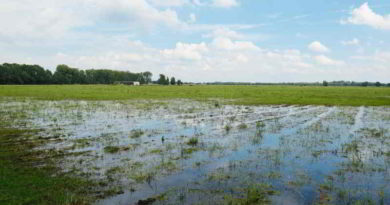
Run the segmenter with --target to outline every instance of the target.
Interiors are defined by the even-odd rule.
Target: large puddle
[[[42,129],[40,138],[47,139],[47,143],[38,148],[44,150],[60,150],[66,153],[78,153],[67,156],[58,163],[64,171],[76,175],[104,181],[118,190],[114,196],[97,201],[97,204],[268,204],[355,204],[390,204],[390,107],[337,107],[315,106],[242,106],[224,105],[219,102],[203,102],[184,100],[160,101],[106,101],[102,102],[70,101],[26,101],[2,100],[0,106],[3,120],[13,119],[15,127]]]

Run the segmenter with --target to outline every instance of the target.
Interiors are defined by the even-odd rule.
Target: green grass
[[[130,138],[137,138],[141,137],[144,133],[142,130],[133,130],[130,135]]]
[[[43,146],[49,141],[45,138],[42,138],[41,134],[46,133],[44,129],[11,128],[13,126],[17,127],[14,123],[20,118],[8,118],[0,114],[0,204],[8,204],[12,205],[25,204],[56,204],[60,205],[81,204],[91,204],[97,200],[103,198],[121,193],[120,187],[115,185],[113,186],[107,183],[108,179],[103,179],[93,180],[88,176],[78,173],[77,168],[73,168],[64,172],[59,165],[59,162],[63,160],[65,156],[75,155],[76,156],[83,152],[70,152],[54,149],[34,149]],[[83,140],[74,140],[81,145],[87,142]],[[130,149],[129,147],[119,147],[120,151]],[[109,151],[117,149],[115,147]]]
[[[263,184],[254,184],[243,190],[244,193],[244,197],[239,198],[235,198],[230,195],[226,195],[224,198],[224,204],[239,205],[263,205],[272,204],[272,201],[270,200],[270,196],[274,195],[279,194],[278,192],[273,190],[271,185]]]
[[[390,105],[390,88],[386,87],[326,87],[304,86],[221,86],[211,85],[207,86],[203,85],[191,86],[137,86],[111,85],[38,85],[30,86],[2,85],[0,88],[0,97],[29,97],[46,100],[116,100],[139,99],[193,99],[198,100],[223,99],[234,100],[235,104],[255,105],[268,104],[329,105],[348,105],[355,106],[370,105],[375,106]]]
[[[120,147],[114,146],[106,146],[105,148],[104,146],[104,151],[105,153],[109,153],[113,154],[119,152],[120,151]]]
[[[77,177],[73,177],[62,174],[56,167],[51,165],[51,157],[44,152],[36,151],[32,149],[37,146],[36,142],[26,141],[19,142],[24,139],[22,138],[38,134],[36,130],[23,130],[4,128],[0,128],[0,204],[78,204],[89,204],[95,200],[92,195],[95,184],[88,180]]]
[[[190,138],[190,140],[186,143],[191,146],[196,146],[198,143],[198,138],[194,137]]]

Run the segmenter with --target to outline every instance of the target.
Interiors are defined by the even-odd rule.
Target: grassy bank
[[[46,150],[42,150],[34,149],[47,143],[47,139],[40,139],[39,134],[40,130],[32,130],[8,128],[0,127],[0,204],[56,204],[60,205],[77,204],[90,204],[99,198],[103,198],[117,193],[107,186],[105,182],[91,180],[87,177],[76,176],[63,172],[58,165],[58,161],[62,161],[65,155],[73,154],[59,151],[54,149]]]
[[[37,134],[36,130],[25,130],[0,128],[0,204],[84,204],[89,202],[88,194],[85,192],[90,183],[86,180],[78,178],[69,177],[64,175],[57,175],[57,168],[50,165],[50,161],[54,158],[46,158],[50,155],[46,152],[34,151],[33,148],[39,145],[39,140],[31,141],[25,139]]]
[[[135,87],[119,85],[44,85],[22,86],[6,85],[0,87],[0,96],[7,97],[29,97],[47,100],[116,100],[139,99],[172,99],[181,98],[201,100],[214,99],[234,99],[236,104],[254,105],[269,104],[289,104],[306,105],[310,104],[317,105],[349,105],[353,106],[370,105],[375,106],[390,105],[390,88],[362,87],[326,87],[296,86],[145,86]]]

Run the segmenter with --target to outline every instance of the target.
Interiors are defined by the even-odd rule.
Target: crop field
[[[246,92],[256,90],[260,93],[261,87],[244,87],[249,91],[240,92],[243,87],[204,86],[194,86],[190,93],[185,92],[192,86],[185,86],[181,88],[108,86],[84,87],[71,93],[72,86],[50,86],[38,92],[40,86],[10,87],[2,86],[0,90],[0,140],[0,204],[390,204],[390,107],[381,105],[389,105],[389,89],[379,88],[341,88],[289,87],[290,91],[302,92],[300,96],[312,94],[320,99],[324,93],[331,95],[324,103],[309,103],[309,99],[294,99],[281,87],[265,87],[264,93],[246,96]],[[286,93],[286,98],[274,96],[274,103],[259,98],[270,95],[271,91]],[[230,91],[210,99],[200,100],[221,89],[236,90],[228,97]],[[110,91],[119,87],[119,91],[129,91],[128,95]],[[350,90],[349,98],[336,97]],[[326,90],[322,94],[314,91],[319,89]],[[276,105],[282,98],[284,103]],[[332,96],[331,90],[338,90]],[[101,87],[101,95],[96,91]],[[143,93],[139,97],[133,93]],[[159,92],[171,90],[165,94]]]

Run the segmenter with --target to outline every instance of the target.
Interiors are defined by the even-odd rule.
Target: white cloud
[[[346,46],[356,46],[360,45],[360,43],[359,39],[355,38],[349,41],[342,41],[341,43]]]
[[[390,54],[385,52],[377,53],[361,62],[350,65],[359,60],[354,59],[347,63],[324,56],[312,56],[295,49],[274,50],[260,47],[256,42],[262,38],[259,33],[255,33],[261,25],[245,24],[198,24],[196,15],[190,13],[180,15],[174,10],[180,10],[179,6],[188,6],[188,12],[196,6],[215,6],[212,0],[166,0],[66,0],[40,0],[38,4],[33,0],[24,0],[16,1],[0,0],[0,44],[0,62],[12,62],[38,64],[52,69],[60,63],[80,68],[106,68],[138,72],[149,70],[155,74],[164,73],[170,76],[174,76],[186,81],[251,81],[255,82],[306,81],[341,80],[350,75],[353,80],[359,79],[389,81]],[[314,43],[313,50],[317,52],[328,52],[328,48],[320,43]],[[160,48],[176,39],[190,39],[191,40],[179,42],[170,47]],[[343,42],[347,45],[356,44],[356,40]],[[163,43],[158,43],[158,47],[153,44],[162,39],[167,40]],[[205,43],[193,43],[203,39],[197,37],[204,37]],[[177,33],[177,37],[165,36]],[[145,44],[135,39],[145,40]],[[331,66],[333,69],[321,69]],[[141,35],[148,35],[144,39]]]
[[[236,7],[234,6],[239,6],[239,2],[238,4],[237,0],[213,0],[213,5],[217,7],[227,8]]]
[[[382,52],[377,52],[374,54],[370,56],[367,55],[363,56],[352,56],[351,58],[355,59],[356,60],[361,60],[370,61],[371,66],[373,64],[375,65],[380,64],[384,65],[388,67],[390,67],[390,52],[388,51],[380,51]]]
[[[204,3],[199,0],[191,0],[191,3],[196,6],[203,6],[206,4]]]
[[[334,60],[324,55],[317,55],[319,56],[315,56],[314,59],[318,64],[330,66],[340,66],[346,64],[342,61]]]
[[[26,0],[24,1],[0,1],[0,29],[0,36],[6,40],[20,39],[24,40],[40,38],[58,38],[62,36],[71,28],[81,26],[89,25],[92,23],[90,19],[86,18],[86,14],[81,12],[79,8],[77,7],[71,9],[67,9],[67,3],[60,1],[52,2],[47,0],[43,0],[38,4],[32,0]],[[71,0],[68,2],[75,2]]]
[[[182,6],[188,2],[185,0],[149,0],[149,1],[152,5],[164,7],[178,7]]]
[[[8,60],[16,60],[27,63],[40,64],[45,67],[53,68],[58,64],[68,64],[69,66],[83,68],[106,68],[132,71],[137,72],[148,70],[155,74],[164,73],[170,76],[174,76],[182,80],[198,82],[207,81],[284,81],[288,81],[288,75],[304,75],[312,69],[310,64],[306,62],[309,59],[303,54],[297,50],[265,50],[258,47],[252,42],[248,41],[234,41],[230,39],[224,39],[222,45],[215,44],[218,40],[207,43],[188,43],[178,42],[174,48],[170,49],[159,49],[148,46],[139,42],[129,42],[118,39],[114,41],[107,39],[106,45],[103,45],[104,49],[99,52],[81,55],[64,52],[54,56],[41,56],[28,59],[21,56],[17,58],[8,55],[2,55],[1,59]],[[123,51],[105,51],[118,47],[121,41],[123,45]],[[295,76],[297,80],[303,80]],[[0,49],[0,54],[4,53]]]
[[[245,35],[237,32],[238,31],[231,30],[230,28],[224,27],[220,27],[215,29],[210,33],[203,35],[204,38],[219,38],[221,37],[228,38],[236,40],[241,39],[245,39]]]
[[[230,39],[228,38],[220,37],[215,39],[214,39],[212,43],[213,45],[214,46],[219,49],[232,50],[260,50],[260,48],[258,47],[253,43],[249,41],[233,41]]]
[[[377,52],[371,55],[357,56],[355,56],[351,57],[356,64],[354,67],[354,75],[358,78],[362,78],[362,81],[377,81],[386,82],[390,83],[389,78],[390,80],[390,51],[380,51],[382,52]]]
[[[195,14],[193,13],[192,12],[189,16],[189,23],[195,23],[197,19]]]
[[[355,9],[351,12],[351,16],[345,20],[342,20],[341,23],[344,24],[348,23],[352,24],[361,25],[365,25],[370,26],[377,29],[388,30],[390,30],[390,15],[387,15],[383,16],[376,13],[369,7],[368,3],[363,3],[360,7]]]
[[[96,15],[102,19],[111,23],[117,23],[134,24],[138,26],[144,26],[148,27],[163,24],[169,26],[178,26],[182,24],[178,17],[176,11],[169,9],[161,10],[157,9],[144,0],[112,0],[108,1],[104,0],[98,0],[88,5],[88,8],[92,8]],[[89,0],[82,0],[85,1]]]
[[[359,64],[364,64],[364,60],[367,64],[368,65],[372,65],[370,66],[375,67],[380,66],[388,70],[390,74],[390,69],[388,69],[390,66],[390,51],[382,51],[380,52],[376,52],[376,53],[372,55],[356,56],[352,56],[351,58],[359,61]],[[390,75],[389,76],[386,77],[389,77]]]
[[[329,49],[324,45],[318,41],[315,41],[310,44],[308,46],[309,49],[315,52],[324,53],[329,52]]]
[[[332,59],[326,56],[310,56],[296,49],[274,50],[257,47],[253,42],[248,41],[244,44],[231,39],[226,40],[228,47],[220,48],[215,46],[215,41],[208,43],[190,43],[178,42],[172,49],[163,49],[151,47],[138,41],[130,41],[124,37],[104,39],[104,44],[99,44],[103,49],[81,55],[64,52],[53,56],[49,55],[30,56],[12,55],[0,47],[0,60],[11,62],[19,62],[35,64],[39,64],[47,68],[53,68],[58,64],[67,64],[72,67],[85,68],[106,68],[139,72],[149,70],[156,76],[161,73],[186,81],[198,82],[213,81],[280,82],[288,82],[334,80],[376,81],[389,82],[390,52],[381,52],[371,56],[366,56],[360,60],[356,59],[347,64],[342,61]],[[322,69],[329,67],[333,69]]]
[[[241,25],[242,27],[231,25],[233,26],[225,25],[222,25],[218,26],[214,26],[214,29],[210,28],[212,31],[208,33],[202,35],[203,38],[209,38],[213,39],[218,38],[228,38],[233,40],[237,40],[256,41],[263,41],[273,37],[271,36],[260,33],[251,33],[240,31],[237,30],[247,29],[249,29],[243,26],[245,25]]]
[[[191,60],[201,60],[202,58],[202,54],[208,51],[208,49],[205,43],[195,44],[189,44],[178,42],[175,49],[165,49],[160,52],[166,57],[171,58],[173,58]]]
[[[138,31],[140,27],[148,29],[162,25],[172,27],[180,27],[185,24],[178,17],[176,11],[169,9],[158,9],[154,7],[145,0],[112,0],[108,1],[104,0],[69,0],[65,1],[59,0],[40,0],[39,5],[35,0],[11,1],[0,0],[0,27],[5,29],[0,29],[0,37],[6,40],[15,40],[38,39],[36,38],[47,39],[60,38],[71,33],[73,29],[88,26],[93,26],[102,23],[108,23],[122,28],[124,27]]]
[[[247,63],[249,60],[247,56],[243,54],[239,54],[236,58],[236,59],[238,62]]]

